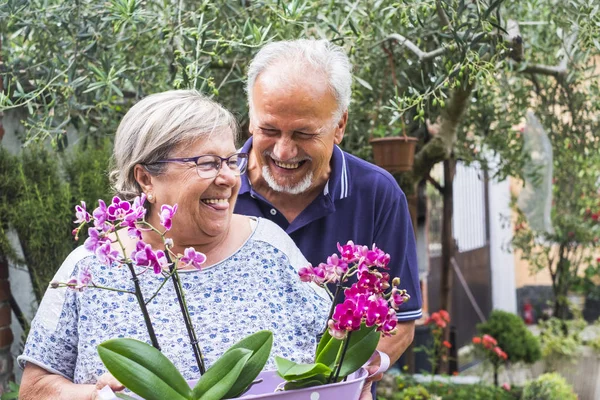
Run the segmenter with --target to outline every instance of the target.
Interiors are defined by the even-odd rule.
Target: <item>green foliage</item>
[[[477,328],[480,333],[490,335],[496,339],[500,348],[507,353],[509,362],[524,362],[530,364],[534,363],[541,358],[541,350],[539,340],[529,331],[521,318],[514,314],[499,310],[494,310],[486,322],[477,325]]]
[[[542,349],[542,357],[547,361],[546,369],[550,371],[555,371],[559,365],[568,362],[573,362],[576,356],[580,353],[582,343],[581,333],[587,324],[584,319],[564,320],[556,318],[552,318],[539,324],[540,330],[540,338]]]
[[[146,343],[131,339],[112,339],[101,343],[98,347],[99,356],[111,374],[126,386],[130,390],[148,400],[170,399],[193,400],[219,400],[225,398],[231,398],[228,393],[242,393],[256,378],[265,365],[272,346],[273,334],[268,331],[260,331],[243,339],[227,350],[201,377],[194,388],[190,388],[188,384],[173,364],[160,351]]]
[[[0,213],[2,220],[0,236],[0,251],[19,263],[27,265],[31,277],[36,298],[40,300],[55,272],[67,256],[77,245],[72,236],[74,207],[82,199],[91,205],[99,198],[108,199],[110,190],[106,172],[110,148],[109,141],[104,141],[93,147],[75,146],[71,155],[56,152],[39,145],[32,145],[23,150],[20,156],[12,156],[4,149],[0,149],[0,181],[3,189],[0,193]],[[25,259],[19,259],[8,242],[5,229],[10,225],[15,229],[19,236]]]
[[[277,371],[280,376],[287,381],[285,388],[290,389],[315,386],[330,382],[335,374],[340,381],[363,366],[370,358],[379,343],[380,333],[375,330],[376,326],[367,328],[363,323],[360,330],[349,333],[345,339],[341,340],[334,338],[326,331],[323,335],[317,347],[315,357],[315,363],[309,364],[299,364],[276,356]]]
[[[577,400],[577,395],[574,393],[572,388],[563,377],[556,373],[549,373],[547,374],[543,374],[534,381],[529,382],[524,386],[523,391],[522,400]]]
[[[429,393],[425,387],[420,385],[415,385],[417,386],[412,386],[405,389],[393,395],[392,400],[429,400],[431,397]]]
[[[20,387],[16,382],[12,381],[8,382],[8,387],[6,391],[0,396],[0,400],[14,400],[18,399]]]
[[[490,385],[482,384],[458,384],[430,381],[419,383],[410,375],[401,374],[396,378],[394,390],[382,390],[378,387],[377,399],[382,400],[408,400],[421,399],[426,400],[440,398],[447,400],[515,400],[519,398],[519,389],[513,389],[510,391]]]

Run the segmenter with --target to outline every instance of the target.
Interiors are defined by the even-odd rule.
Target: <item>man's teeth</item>
[[[201,200],[205,203],[210,204],[227,203],[228,201],[228,199],[203,199],[205,200]]]
[[[295,169],[299,167],[300,165],[300,163],[285,163],[273,160],[276,165],[283,168],[288,169]]]

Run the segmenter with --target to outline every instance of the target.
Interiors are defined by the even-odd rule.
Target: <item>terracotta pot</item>
[[[376,138],[369,140],[372,147],[375,164],[385,169],[391,173],[405,172],[412,170],[414,159],[415,150],[418,138],[401,136],[399,137],[390,137]]]

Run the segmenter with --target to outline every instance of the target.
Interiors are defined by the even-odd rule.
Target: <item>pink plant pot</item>
[[[285,381],[278,375],[276,371],[265,371],[259,374],[258,378],[263,380],[251,386],[249,390],[242,395],[239,399],[249,399],[298,400],[336,400],[340,399],[349,400],[358,400],[360,396],[363,386],[368,375],[366,369],[361,369],[349,376],[346,381],[336,383],[289,391],[283,391],[275,392],[276,388]]]
[[[239,399],[252,400],[264,399],[277,400],[336,400],[340,399],[349,400],[358,400],[368,374],[364,367],[352,374],[345,381],[336,383],[289,391],[283,391],[275,392],[278,386],[285,381],[278,375],[276,371],[267,371],[261,372],[257,378],[258,382],[252,385],[249,390],[242,395]],[[119,400],[107,386],[101,390],[100,398],[103,400]],[[192,388],[198,380],[193,380],[188,382]],[[134,398],[143,400],[142,398],[132,393],[128,394]]]

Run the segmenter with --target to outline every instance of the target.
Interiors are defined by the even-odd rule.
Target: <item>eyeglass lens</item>
[[[235,176],[239,176],[245,172],[247,164],[247,157],[235,154],[225,159],[223,159],[214,155],[206,155],[199,158],[198,157],[196,169],[200,177],[207,178],[211,178],[217,176],[222,166],[222,162],[226,162],[227,166]]]

